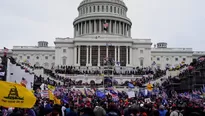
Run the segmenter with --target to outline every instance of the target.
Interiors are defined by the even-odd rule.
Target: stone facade
[[[87,67],[96,67],[103,66],[104,59],[111,59],[116,62],[116,66],[137,67],[146,67],[150,66],[155,62],[158,67],[163,68],[168,64],[173,66],[177,65],[183,61],[186,63],[190,63],[193,59],[205,54],[205,52],[195,52],[190,48],[167,48],[167,43],[162,42],[157,44],[154,48],[151,47],[152,45],[151,39],[138,39],[132,38],[131,33],[132,22],[127,16],[128,9],[125,4],[122,0],[83,0],[80,4],[78,8],[79,13],[77,19],[76,17],[73,23],[74,33],[74,38],[56,38],[54,42],[55,47],[49,47],[47,42],[43,41],[38,42],[38,46],[14,46],[12,50],[9,51],[9,55],[13,55],[18,62],[27,62],[33,65],[43,66],[49,68],[59,65],[65,65]],[[104,24],[109,25],[106,29]],[[1,51],[0,55],[2,55]]]

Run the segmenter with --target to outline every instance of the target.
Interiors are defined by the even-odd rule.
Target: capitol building
[[[154,62],[157,67],[164,68],[168,65],[173,66],[179,65],[182,61],[188,64],[201,55],[205,55],[205,51],[193,51],[192,48],[169,48],[166,42],[160,42],[156,44],[156,45],[152,43],[151,39],[145,39],[133,38],[131,32],[132,26],[132,22],[127,15],[128,8],[122,0],[83,0],[77,8],[79,13],[73,22],[74,35],[73,38],[56,38],[54,42],[55,46],[48,46],[48,42],[44,41],[39,41],[37,46],[13,46],[13,49],[8,50],[8,55],[12,56],[19,62],[27,62],[31,64],[31,65],[42,66],[46,68],[50,68],[54,66],[63,65],[81,67],[85,67],[94,68],[102,66],[105,59],[111,59],[115,62],[116,66],[123,67],[146,67],[151,66]],[[1,52],[0,55],[4,55]]]

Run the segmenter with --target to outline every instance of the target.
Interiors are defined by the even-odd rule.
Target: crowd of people
[[[18,108],[14,108],[0,107],[0,116],[205,116],[205,100],[202,96],[205,92],[205,86],[200,93],[191,93],[185,94],[177,93],[173,90],[171,94],[167,94],[167,90],[162,87],[185,76],[200,67],[204,67],[204,63],[201,61],[197,61],[192,63],[176,77],[170,77],[160,86],[153,86],[152,90],[147,91],[145,87],[144,89],[138,91],[134,91],[131,87],[130,90],[136,94],[131,96],[130,96],[129,92],[119,91],[113,89],[112,87],[113,85],[105,90],[98,90],[97,86],[93,86],[89,89],[85,88],[83,92],[79,90],[72,90],[67,88],[76,85],[90,85],[87,83],[77,82],[68,78],[57,75],[58,73],[63,74],[91,74],[95,75],[103,73],[97,70],[93,71],[85,70],[83,71],[70,66],[64,67],[60,67],[54,70],[52,69],[45,69],[42,67],[32,66],[28,66],[34,69],[35,68],[44,69],[44,73],[48,75],[50,78],[35,75],[34,82],[39,82],[44,84],[53,86],[55,88],[53,91],[54,95],[62,102],[58,103],[48,97],[42,96],[41,90],[46,90],[50,89],[46,87],[42,88],[35,88],[34,94],[37,99],[36,103],[33,108],[23,109]],[[122,73],[115,73],[113,74],[128,75],[143,75],[145,74],[153,76],[149,76],[140,78],[120,84],[116,83],[116,85],[127,86],[128,83],[138,87],[142,87],[142,85],[149,82],[149,81],[158,79],[162,77],[166,74],[166,70],[161,70],[159,69],[154,71],[150,70],[146,70],[149,68],[140,68],[136,67],[138,68],[133,68],[133,70]],[[55,80],[59,80],[62,82],[67,82],[68,84],[61,85]],[[188,65],[184,65],[180,67],[183,68]],[[178,70],[181,68],[175,68],[174,70]],[[101,84],[103,84],[103,80]]]

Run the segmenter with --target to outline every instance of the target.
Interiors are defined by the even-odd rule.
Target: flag
[[[41,93],[41,97],[45,98],[49,98],[48,90],[42,90]]]
[[[130,83],[128,83],[128,87],[130,88],[134,88],[134,85]]]
[[[8,48],[4,47],[4,51],[3,49],[4,53],[5,56],[9,50]]]
[[[49,100],[53,100],[54,102],[54,104],[56,104],[60,105],[61,103],[59,99],[57,98],[55,97],[57,96],[54,96],[51,90],[48,90],[49,98]]]
[[[5,74],[5,72],[0,72],[0,76],[4,76]]]
[[[108,31],[108,28],[109,24],[105,21],[103,25],[104,31]]]
[[[150,91],[154,90],[153,89],[152,83],[151,85],[150,82],[147,86],[147,90]]]
[[[36,97],[34,95],[31,91],[24,87],[19,84],[10,82],[0,81],[0,92],[1,90],[0,99],[1,99],[0,102],[1,106],[6,107],[10,107],[27,108],[32,108],[34,105],[36,101]]]
[[[100,98],[105,98],[105,93],[98,90],[97,92],[96,90],[96,96]]]
[[[25,87],[26,87],[27,83],[26,79],[24,78],[22,78],[22,82],[21,80],[20,85],[21,85]]]
[[[48,89],[52,91],[56,90],[55,89],[55,87],[51,85],[48,85]]]

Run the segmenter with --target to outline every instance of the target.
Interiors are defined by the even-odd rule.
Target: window
[[[53,56],[53,60],[55,60],[55,56]]]
[[[112,6],[110,6],[110,12],[112,12]]]
[[[66,57],[63,57],[62,62],[63,65],[66,65]]]
[[[186,58],[183,58],[183,61],[186,61]]]
[[[143,66],[143,59],[140,59],[140,66],[144,67]]]
[[[93,12],[95,12],[95,6],[93,6]]]
[[[90,5],[90,7],[89,9],[91,14],[92,10],[91,6]]]
[[[106,12],[108,12],[108,6],[106,6]]]
[[[97,11],[98,13],[100,10],[100,6],[98,6]]]
[[[169,58],[166,58],[167,61],[169,61]]]
[[[38,55],[36,58],[37,59],[39,59]]]
[[[30,59],[30,56],[27,56],[27,59]]]
[[[48,56],[45,56],[45,59],[48,59]]]
[[[86,7],[86,13],[88,13],[88,7]]]
[[[152,60],[153,60],[152,56],[151,59]]]
[[[158,62],[160,59],[161,58],[157,58]]]
[[[120,12],[119,7],[117,11],[119,15],[119,10]]]
[[[114,13],[116,13],[116,7],[114,7]]]
[[[178,58],[175,58],[175,61],[178,61]]]
[[[143,50],[140,50],[140,53],[143,54]]]
[[[63,49],[63,53],[66,53],[66,49]]]
[[[22,59],[22,56],[20,56],[20,59]]]
[[[102,12],[104,12],[104,6],[102,6]]]

